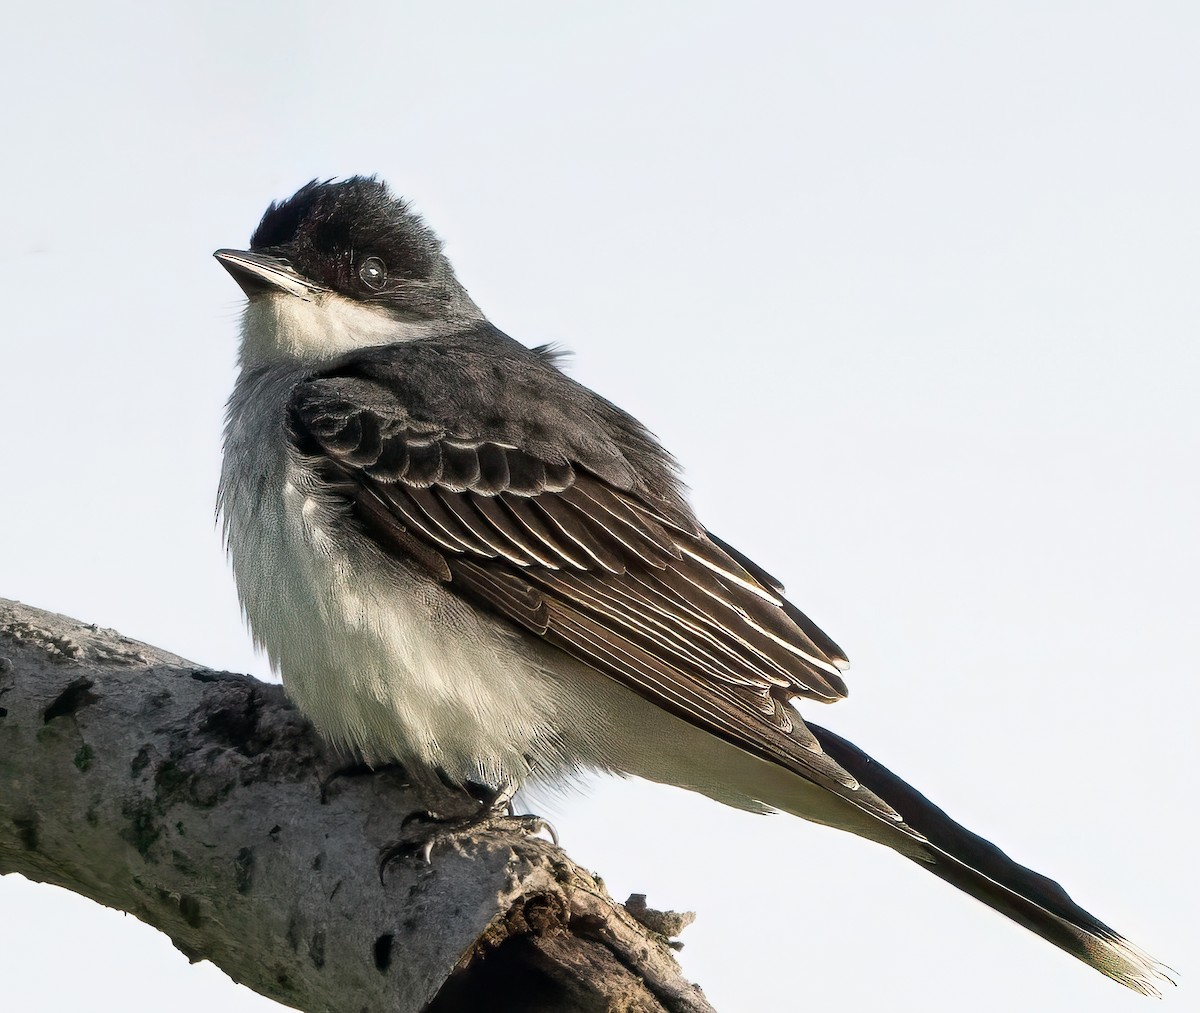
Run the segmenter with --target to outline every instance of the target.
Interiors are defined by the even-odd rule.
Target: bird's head
[[[457,280],[436,236],[386,184],[372,177],[353,177],[342,181],[310,182],[285,201],[270,204],[252,237],[249,250],[219,249],[214,255],[241,286],[248,299],[243,336],[243,362],[254,363],[286,360],[316,365],[358,348],[410,340],[461,329],[484,318]]]

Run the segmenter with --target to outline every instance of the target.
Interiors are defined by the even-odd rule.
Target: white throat
[[[243,315],[241,361],[243,367],[291,361],[300,364],[317,364],[332,360],[355,349],[385,345],[433,336],[445,330],[445,320],[399,320],[384,308],[361,302],[327,291],[306,298],[281,292],[260,293],[249,300]]]

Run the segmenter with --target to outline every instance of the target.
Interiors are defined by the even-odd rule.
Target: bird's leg
[[[465,796],[472,805],[469,811],[446,815],[432,809],[410,813],[401,823],[401,831],[408,831],[401,839],[385,847],[380,854],[380,871],[381,879],[389,863],[404,856],[418,857],[426,864],[431,864],[432,850],[438,845],[492,831],[517,831],[531,835],[546,832],[554,844],[558,845],[558,836],[553,827],[541,817],[531,814],[515,814],[512,803],[518,787],[515,781],[508,780],[495,788],[477,783],[453,784],[440,772],[436,772],[443,791],[435,794],[446,799],[445,787],[454,787],[451,802],[461,803]],[[425,777],[425,785],[413,783],[419,789],[431,786],[432,778]],[[431,799],[435,792],[423,796]],[[422,824],[412,831],[413,824]]]

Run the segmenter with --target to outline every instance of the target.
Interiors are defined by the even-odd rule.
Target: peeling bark
[[[491,831],[436,850],[432,866],[415,859],[393,862],[382,880],[377,871],[380,850],[392,843],[406,814],[423,807],[397,770],[368,772],[350,767],[323,743],[276,685],[208,669],[106,630],[0,599],[0,871],[52,883],[128,913],[160,929],[192,960],[209,959],[237,981],[279,1002],[305,1011],[451,1013],[462,1010],[693,1013],[712,1011],[699,989],[683,980],[666,941],[610,898],[597,880],[544,840]]]

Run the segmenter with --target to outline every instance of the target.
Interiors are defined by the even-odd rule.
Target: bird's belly
[[[239,594],[256,639],[266,650],[292,698],[324,735],[357,751],[367,762],[412,761],[443,769],[453,778],[495,784],[524,778],[532,759],[553,749],[552,719],[561,690],[555,677],[532,661],[516,636],[448,591],[421,570],[392,559],[353,528],[335,505],[322,499],[313,482],[296,463],[288,463],[278,481],[266,483],[255,505],[228,504],[228,538]]]

